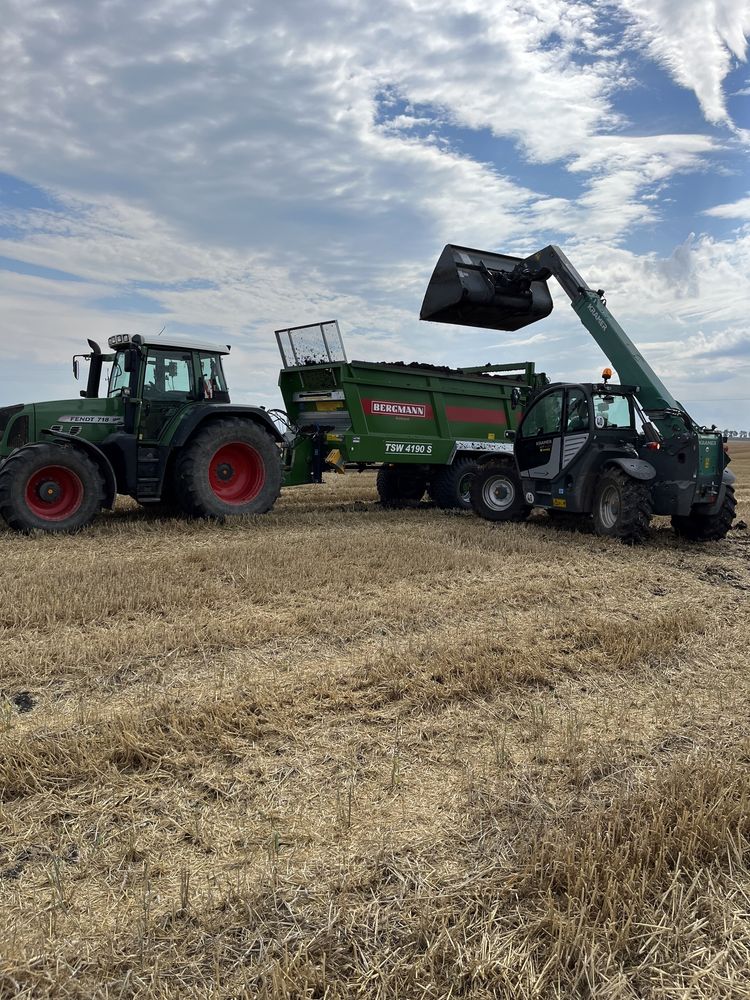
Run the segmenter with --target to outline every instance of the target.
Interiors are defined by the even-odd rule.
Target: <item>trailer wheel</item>
[[[175,494],[183,511],[192,516],[222,519],[227,516],[265,513],[272,508],[280,492],[282,475],[280,452],[273,438],[262,428],[250,420],[235,418],[214,421],[203,427],[182,450],[175,464]]]
[[[723,539],[729,530],[734,519],[736,510],[736,503],[734,487],[728,484],[725,488],[725,496],[719,511],[715,514],[704,514],[693,511],[688,515],[683,516],[675,515],[671,518],[672,526],[676,534],[686,539],[699,542],[716,541]]]
[[[432,478],[429,488],[429,495],[438,508],[471,510],[471,482],[481,467],[475,459],[469,458],[462,458],[455,461],[449,466],[441,467]]]
[[[70,446],[40,442],[23,447],[10,455],[0,470],[0,513],[11,529],[25,534],[37,530],[62,533],[78,531],[89,525],[104,504],[104,481],[95,463],[83,451]]]
[[[509,465],[492,464],[481,466],[473,479],[470,492],[471,505],[476,514],[485,519],[496,522],[517,521],[525,520],[532,508],[525,500],[521,482],[514,468]]]
[[[391,466],[383,465],[378,471],[376,483],[379,498],[383,506],[398,507],[421,501],[427,487],[427,479],[426,474],[409,466]]]
[[[617,538],[628,544],[639,544],[645,541],[648,535],[653,509],[652,499],[650,489],[644,482],[633,479],[619,469],[611,468],[605,470],[600,476],[595,488],[593,514],[594,530],[597,535]]]

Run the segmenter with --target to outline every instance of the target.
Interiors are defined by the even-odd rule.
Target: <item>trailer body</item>
[[[346,464],[368,465],[419,466],[428,478],[459,460],[512,452],[512,432],[516,430],[526,403],[535,392],[549,383],[545,375],[536,372],[534,362],[478,366],[456,369],[426,364],[347,361],[335,321],[276,332],[284,364],[278,382],[295,436],[288,449],[284,485],[319,482],[325,468],[342,470]],[[296,338],[305,338],[305,349],[290,350]],[[311,346],[315,331],[319,331],[319,350]]]

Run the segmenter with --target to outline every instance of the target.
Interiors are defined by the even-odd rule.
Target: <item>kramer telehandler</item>
[[[729,461],[721,433],[695,424],[681,404],[674,399],[608,310],[603,290],[591,290],[558,247],[551,245],[525,259],[447,244],[436,265],[420,312],[421,319],[512,332],[549,315],[553,305],[547,282],[553,275],[571,300],[572,308],[619,374],[624,384],[611,385],[612,370],[604,369],[601,383],[552,383],[530,399],[518,428],[505,434],[513,443],[513,455],[496,455],[485,460],[471,487],[472,506],[479,515],[492,521],[521,521],[537,506],[560,515],[592,515],[595,532],[633,544],[646,540],[652,515],[669,515],[676,534],[698,542],[723,539],[735,518],[734,474],[726,468]]]

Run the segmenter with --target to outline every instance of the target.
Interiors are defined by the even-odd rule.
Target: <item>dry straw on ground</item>
[[[378,508],[372,475],[354,476],[287,493],[271,516],[223,525],[161,521],[126,503],[85,536],[25,539],[0,532],[0,692],[0,997],[123,998],[430,998],[465,997],[724,998],[750,996],[750,795],[748,709],[750,531],[736,530],[723,542],[701,547],[681,542],[659,521],[650,546],[634,550],[550,525],[542,514],[526,525],[502,527],[428,508],[389,513]],[[736,447],[734,467],[740,476],[740,518],[750,519],[750,451]]]

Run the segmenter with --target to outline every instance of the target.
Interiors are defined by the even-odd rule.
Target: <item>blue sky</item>
[[[382,1],[376,8],[359,0],[289,0],[277,5],[211,0],[114,0],[92,6],[76,0],[6,0],[0,39],[0,335],[4,352],[0,403],[76,395],[69,359],[90,337],[103,342],[113,333],[186,332],[233,344],[228,370],[236,400],[277,404],[275,327],[338,318],[351,356],[369,360],[425,360],[453,364],[532,360],[556,379],[592,379],[605,361],[559,293],[550,319],[513,335],[419,322],[421,296],[441,248],[448,241],[520,255],[559,242],[591,285],[606,288],[611,309],[676,395],[701,422],[750,429],[750,232],[749,0],[526,0]]]

